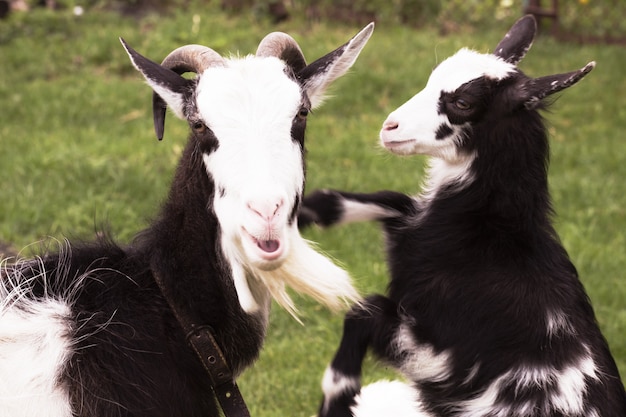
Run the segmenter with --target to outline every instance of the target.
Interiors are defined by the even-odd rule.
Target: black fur
[[[44,268],[47,272],[46,283],[38,282],[33,289],[33,296],[64,294],[68,288],[76,287],[72,299],[74,353],[65,370],[62,383],[68,387],[76,417],[110,416],[217,416],[218,412],[211,392],[210,381],[194,352],[187,346],[184,335],[155,282],[153,274],[157,272],[196,322],[211,326],[233,372],[237,375],[257,358],[265,333],[264,319],[246,313],[241,309],[232,281],[225,279],[231,273],[221,254],[217,220],[207,212],[207,202],[211,201],[214,186],[206,173],[200,155],[215,143],[209,130],[204,138],[192,137],[178,167],[169,197],[158,219],[129,246],[122,249],[106,238],[94,243],[70,245],[59,254],[51,254],[44,257]],[[72,277],[79,277],[86,273],[88,277],[75,284]]]
[[[613,417],[626,415],[626,396],[617,367],[599,328],[589,299],[551,221],[553,213],[548,189],[547,172],[549,148],[545,125],[537,110],[524,105],[524,98],[519,97],[520,86],[529,85],[533,81],[519,71],[503,80],[476,79],[449,93],[441,93],[439,112],[446,115],[452,124],[469,123],[463,142],[457,144],[460,152],[476,155],[469,169],[471,181],[445,184],[426,200],[412,199],[410,206],[406,204],[407,196],[396,195],[396,203],[380,201],[379,194],[358,194],[335,191],[316,192],[304,199],[303,219],[305,225],[314,222],[327,226],[347,218],[345,201],[397,207],[386,217],[379,217],[386,235],[388,263],[391,277],[387,295],[370,296],[346,315],[342,340],[330,367],[333,377],[359,380],[361,372],[361,363],[368,349],[388,363],[400,369],[415,352],[405,351],[396,344],[400,328],[408,329],[414,343],[446,358],[444,377],[430,379],[427,375],[407,375],[420,394],[424,409],[434,416],[462,417],[464,403],[480,397],[490,385],[513,369],[542,372],[549,369],[579,368],[579,360],[590,355],[596,367],[595,377],[584,376],[583,411],[567,417],[590,416]],[[494,404],[498,411],[489,408],[471,415],[490,417],[497,415],[522,416],[513,412],[530,403],[534,405],[523,417],[564,417],[563,412],[550,404],[561,381],[547,379],[541,384],[522,384],[513,376],[499,386]],[[358,391],[351,386],[325,399],[320,416],[350,416]],[[550,313],[560,312],[568,323],[563,328],[548,330]]]

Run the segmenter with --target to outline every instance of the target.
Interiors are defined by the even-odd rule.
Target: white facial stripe
[[[218,139],[219,147],[207,160],[211,174],[217,183],[225,188],[228,194],[236,191],[266,194],[267,187],[271,184],[291,201],[301,189],[304,178],[299,146],[292,141],[291,134],[292,121],[300,106],[301,94],[299,86],[283,72],[284,64],[276,58],[249,58],[228,62],[228,68],[210,68],[203,76],[198,87],[198,108],[202,117]]]
[[[246,129],[252,129],[255,134],[275,132],[277,128],[289,126],[299,107],[301,100],[301,90],[297,83],[284,73],[285,64],[277,58],[270,57],[264,58],[249,56],[241,59],[227,61],[227,67],[213,67],[204,72],[197,89],[197,103],[199,111],[205,121],[219,138],[221,133],[227,136],[234,131],[238,133]]]
[[[222,229],[224,243],[238,246],[237,250],[242,254],[240,261],[249,261],[250,250],[254,251],[258,247],[253,239],[265,240],[274,239],[282,244],[287,244],[284,236],[287,219],[293,208],[297,195],[301,194],[304,180],[301,147],[293,141],[291,134],[292,123],[301,105],[301,90],[298,84],[287,76],[284,70],[285,64],[277,58],[250,57],[227,61],[227,67],[210,68],[202,74],[198,85],[197,104],[199,114],[217,138],[218,148],[203,158],[208,172],[213,179],[217,187],[224,190],[224,195],[216,193],[214,207]],[[280,220],[264,222],[250,207],[272,207],[280,205]]]
[[[506,62],[492,54],[483,54],[467,49],[461,49],[459,52],[445,60],[434,70],[429,79],[426,89],[432,89],[447,92],[452,92],[462,85],[472,80],[482,77],[486,77],[495,80],[500,80],[508,76],[515,71],[515,66]]]
[[[299,144],[292,139],[291,131],[294,118],[301,106],[301,87],[284,72],[285,64],[277,58],[250,57],[228,60],[225,67],[208,68],[201,76],[197,89],[196,104],[199,115],[216,137],[218,145],[214,151],[202,156],[207,173],[213,180],[217,190],[214,196],[213,208],[220,223],[222,249],[234,275],[236,288],[242,308],[249,313],[259,311],[260,307],[264,308],[267,291],[257,288],[260,283],[252,277],[261,271],[277,269],[291,253],[293,236],[288,229],[296,227],[295,222],[289,225],[288,220],[297,197],[301,194],[304,181],[302,154]]]

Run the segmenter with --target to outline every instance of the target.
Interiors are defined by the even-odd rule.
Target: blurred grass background
[[[78,2],[69,2],[63,10],[34,9],[27,13],[13,13],[0,22],[0,239],[18,251],[45,237],[90,238],[102,224],[109,224],[114,236],[123,243],[148,224],[166,194],[171,176],[187,136],[186,124],[169,115],[163,142],[157,142],[152,131],[150,91],[128,60],[117,38],[122,36],[141,53],[158,61],[180,44],[202,43],[226,55],[252,53],[265,33],[276,30],[288,32],[298,40],[309,62],[342,44],[362,27],[361,19],[376,18],[377,28],[351,73],[335,83],[332,97],[310,117],[307,134],[308,190],[330,187],[364,192],[387,188],[416,194],[422,177],[423,158],[401,158],[384,153],[377,145],[378,130],[386,115],[422,88],[433,66],[465,45],[484,52],[490,51],[521,12],[521,3],[500,4],[464,20],[446,9],[433,11],[436,17],[429,20],[424,10],[410,23],[410,1],[362,3],[362,9],[381,3],[381,11],[342,22],[331,19],[320,1],[317,13],[305,7],[309,2],[290,2],[291,18],[280,22],[263,12],[266,1],[253,2],[253,7],[226,10],[217,2],[177,1],[172,8],[162,0],[157,11],[123,14],[106,2],[92,0],[78,17],[72,10]],[[626,130],[626,53],[621,45],[564,43],[549,35],[546,28],[521,66],[531,77],[577,69],[594,59],[598,67],[581,83],[563,93],[546,116],[550,126],[552,153],[550,184],[556,210],[556,226],[593,301],[599,321],[624,376],[626,372],[626,147],[623,137]],[[239,381],[253,416],[309,416],[315,413],[320,396],[320,378],[337,345],[341,331],[342,317],[334,316],[307,299],[298,298],[305,327],[300,326],[283,311],[274,307],[268,337],[259,361]],[[383,239],[376,224],[359,224],[328,230],[310,229],[304,234],[347,267],[362,293],[384,292],[387,276],[382,250]],[[365,381],[394,375],[370,359],[365,370]],[[417,8],[435,2],[414,2]],[[140,9],[142,1],[130,2]]]

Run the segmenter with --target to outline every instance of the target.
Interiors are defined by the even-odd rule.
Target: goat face
[[[530,48],[536,29],[535,19],[529,15],[519,20],[496,47],[494,54],[483,54],[463,48],[434,69],[424,89],[389,115],[383,125],[380,135],[382,145],[392,152],[399,154],[423,154],[439,158],[448,164],[466,165],[473,157],[476,144],[467,142],[474,127],[482,121],[503,120],[503,112],[515,112],[525,109],[532,109],[546,96],[573,85],[593,68],[593,62],[578,71],[534,79],[527,77],[517,69],[516,65]]]
[[[492,55],[480,54],[463,48],[458,53],[444,61],[433,71],[424,89],[388,116],[383,125],[380,136],[382,145],[392,152],[399,154],[423,154],[441,158],[452,163],[463,157],[459,151],[471,123],[480,116],[484,105],[485,84],[487,79],[502,79],[514,70],[514,66],[503,61]]]
[[[261,277],[267,272],[300,264],[300,275],[311,276],[302,270],[302,258],[311,257],[298,232],[296,216],[304,190],[304,134],[308,112],[321,103],[325,89],[352,66],[373,31],[371,23],[343,46],[307,66],[298,44],[285,33],[272,33],[261,42],[255,55],[241,58],[225,59],[209,48],[191,45],[175,50],[159,65],[141,56],[122,41],[134,65],[144,76],[155,93],[153,104],[157,136],[162,138],[165,107],[169,106],[177,116],[188,121],[192,131],[192,139],[198,142],[205,170],[213,187],[208,207],[215,215],[219,224],[222,252],[230,265],[238,291],[248,285],[246,275],[252,274],[271,289],[281,287]],[[199,75],[194,79],[183,78],[180,74],[192,71]]]
[[[306,117],[311,105],[306,94],[289,74],[283,61],[273,57],[228,61],[227,67],[207,69],[199,80],[196,97],[197,113],[193,116],[206,126],[204,135],[210,136],[218,144],[212,152],[202,154],[207,172],[214,182],[215,189],[213,206],[221,227],[223,240],[248,264],[260,269],[273,269],[280,265],[289,253],[290,236],[296,231],[294,216],[303,192],[304,180],[303,148]]]

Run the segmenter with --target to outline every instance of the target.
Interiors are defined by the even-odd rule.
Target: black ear
[[[373,22],[366,26],[349,41],[340,47],[318,59],[313,62],[299,71],[298,76],[302,82],[305,89],[314,108],[321,104],[325,92],[332,82],[346,73],[354,63],[375,29]]]
[[[495,48],[493,54],[514,65],[520,62],[524,57],[532,45],[537,28],[536,19],[531,15],[526,15],[518,20],[511,28]]]
[[[547,76],[528,80],[522,87],[524,98],[524,104],[526,108],[531,109],[535,108],[544,98],[567,88],[575,84],[588,74],[595,66],[595,62],[592,61],[579,70],[566,73]]]
[[[137,52],[132,48],[121,38],[119,38],[126,51],[132,63],[135,67],[143,76],[154,92],[153,99],[153,113],[155,130],[159,141],[163,136],[166,106],[169,105],[179,118],[183,118],[183,104],[193,82],[181,76],[176,72],[148,59]]]

